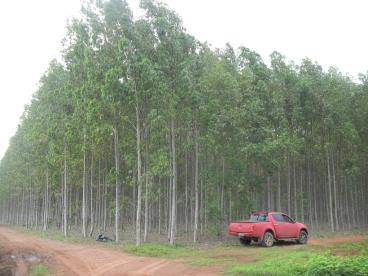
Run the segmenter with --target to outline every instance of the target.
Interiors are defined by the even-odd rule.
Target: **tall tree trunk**
[[[89,236],[92,236],[94,229],[94,216],[93,199],[93,161],[93,154],[91,154],[91,167],[90,184],[90,231]]]
[[[318,223],[319,216],[318,211],[317,196],[318,198],[317,190],[316,173],[313,173],[313,191],[314,213],[314,218],[316,229],[320,228],[319,227],[319,221]]]
[[[290,159],[290,153],[288,153],[287,156],[287,206],[288,214],[291,214],[291,198],[290,200],[291,194],[291,176]]]
[[[328,184],[329,206],[329,214],[331,230],[333,232],[335,231],[334,224],[333,207],[332,189],[332,185],[331,184],[332,180],[331,179],[330,162],[329,154],[327,151],[327,166],[328,180]]]
[[[271,178],[268,174],[267,179],[267,207],[268,211],[272,211],[271,202]]]
[[[44,212],[44,220],[43,231],[47,231],[48,227],[48,222],[49,216],[48,212],[49,208],[49,171],[47,166],[45,176],[46,180],[45,195]]]
[[[141,164],[141,155],[140,142],[141,144],[140,122],[138,98],[137,91],[136,92],[136,102],[137,100],[136,107],[136,139],[137,161],[137,197],[136,218],[136,244],[138,247],[141,243],[141,239],[140,235],[141,231],[141,205],[142,185]]]
[[[172,196],[171,217],[170,238],[169,242],[172,246],[174,243],[175,238],[176,222],[176,193],[177,183],[176,152],[176,144],[175,140],[176,132],[175,127],[174,118],[171,118],[171,138],[172,158],[172,179],[173,177],[172,186]]]
[[[185,155],[185,204],[184,208],[185,224],[185,231],[187,234],[188,230],[188,153],[186,150]]]
[[[119,236],[120,216],[120,185],[119,181],[120,171],[119,164],[118,143],[118,139],[119,139],[118,135],[118,131],[116,127],[115,127],[113,131],[114,133],[114,142],[115,162],[115,241],[119,243]]]
[[[281,180],[280,167],[278,170],[278,185],[277,190],[278,188],[277,193],[277,208],[280,213],[282,211],[281,202]]]
[[[86,229],[87,225],[86,218],[86,134],[84,134],[83,143],[83,178],[82,197],[82,231],[83,237],[86,237]]]
[[[106,173],[103,178],[103,231],[106,232],[107,218],[107,188]]]
[[[64,236],[67,236],[67,198],[67,167],[66,152],[66,148],[65,146],[64,159],[64,185],[63,192],[64,196],[63,201],[63,230]]]
[[[160,202],[162,201],[161,198],[161,191],[163,190],[162,187],[161,182],[161,178],[159,178],[159,185],[158,198],[159,196],[158,201],[159,201],[158,204],[158,235],[161,235],[161,211],[162,207],[161,206],[162,203]]]
[[[304,198],[303,179],[303,167],[301,164],[300,169],[300,206],[301,216],[301,220],[303,223],[305,219],[304,210]]]
[[[171,213],[172,195],[172,177],[171,174],[168,180],[167,197],[167,237],[169,241],[170,239],[170,238],[171,230],[170,232],[171,226],[171,220],[172,218]],[[172,158],[170,158],[170,168],[172,168]],[[170,157],[171,155],[171,148],[170,150]]]
[[[150,182],[149,173],[149,158],[148,139],[148,130],[146,122],[144,122],[144,130],[145,150],[145,154],[144,152],[145,160],[145,175],[144,173],[145,179],[145,209],[144,228],[144,242],[148,241],[147,240],[149,223],[149,203],[148,199],[149,193],[149,180]]]
[[[312,204],[313,206],[312,195],[312,188],[311,173],[310,158],[308,155],[307,162],[307,168],[308,186],[308,216],[309,222],[313,228],[314,225],[313,220]]]
[[[347,176],[344,176],[345,196],[345,208],[346,214],[347,226],[347,230],[350,230],[351,228],[351,213],[350,209],[349,200],[348,195],[349,197],[349,191],[348,187]]]
[[[195,129],[195,137],[194,135],[195,143],[195,177],[194,181],[195,189],[195,197],[194,224],[194,234],[193,239],[194,243],[196,243],[198,239],[198,231],[199,211],[199,187],[198,183],[199,171],[199,152],[198,135],[198,131],[199,130]]]
[[[102,207],[101,186],[101,161],[99,158],[98,165],[98,180],[97,197],[96,207],[97,213],[97,219],[96,226],[97,224],[97,229],[100,233],[101,225],[101,211]]]
[[[337,198],[337,189],[336,178],[335,165],[335,161],[332,153],[331,157],[332,171],[333,189],[334,206],[334,210],[335,228],[338,232],[339,231],[338,214],[338,210],[339,208]]]
[[[220,208],[221,212],[222,228],[222,230],[226,228],[225,213],[225,190],[224,192],[225,186],[225,159],[226,158],[222,157],[222,173],[221,190]]]
[[[146,162],[145,167],[145,174],[144,172],[145,180],[145,201],[144,220],[144,235],[143,239],[145,243],[147,241],[148,231],[148,215],[149,217],[148,208],[148,180],[147,164]],[[147,162],[147,158],[146,161]]]
[[[298,219],[298,213],[297,196],[297,182],[296,171],[296,167],[295,160],[293,160],[293,181],[294,203],[294,216],[297,221]]]

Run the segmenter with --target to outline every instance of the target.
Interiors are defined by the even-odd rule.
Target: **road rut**
[[[123,275],[158,275],[162,276],[166,275],[170,276],[189,275],[204,276],[221,274],[221,268],[217,267],[199,267],[189,266],[178,260],[174,260],[146,257],[133,256],[123,252],[105,247],[101,245],[95,245],[75,244],[67,242],[51,240],[32,236],[27,234],[21,233],[9,228],[0,226],[0,245],[9,252],[33,252],[43,256],[43,261],[51,270],[54,275],[60,275],[71,276],[75,275],[92,276]],[[18,270],[16,274],[21,276],[25,273]]]

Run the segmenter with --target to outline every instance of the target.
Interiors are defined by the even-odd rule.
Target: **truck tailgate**
[[[239,235],[248,233],[252,233],[253,231],[254,223],[256,222],[244,221],[236,221],[229,224],[229,234],[232,235]]]

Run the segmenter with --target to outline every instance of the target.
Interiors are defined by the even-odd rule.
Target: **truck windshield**
[[[268,215],[264,214],[252,214],[250,218],[250,221],[268,221]]]

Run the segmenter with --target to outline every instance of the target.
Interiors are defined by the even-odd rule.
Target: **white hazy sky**
[[[306,56],[318,62],[326,69],[332,65],[344,72],[348,72],[353,76],[368,70],[368,41],[366,29],[368,25],[368,1],[364,0],[205,0],[162,0],[180,14],[188,31],[202,41],[207,41],[215,47],[221,47],[228,41],[235,47],[243,45],[257,51],[266,60],[272,51],[277,50],[290,59],[298,62]],[[6,150],[10,137],[14,135],[25,104],[29,103],[32,95],[37,88],[37,82],[47,67],[50,60],[59,57],[61,46],[60,42],[65,35],[67,18],[78,15],[81,0],[8,0],[1,3],[0,14],[0,160]],[[138,0],[128,0],[135,12],[138,8]]]

